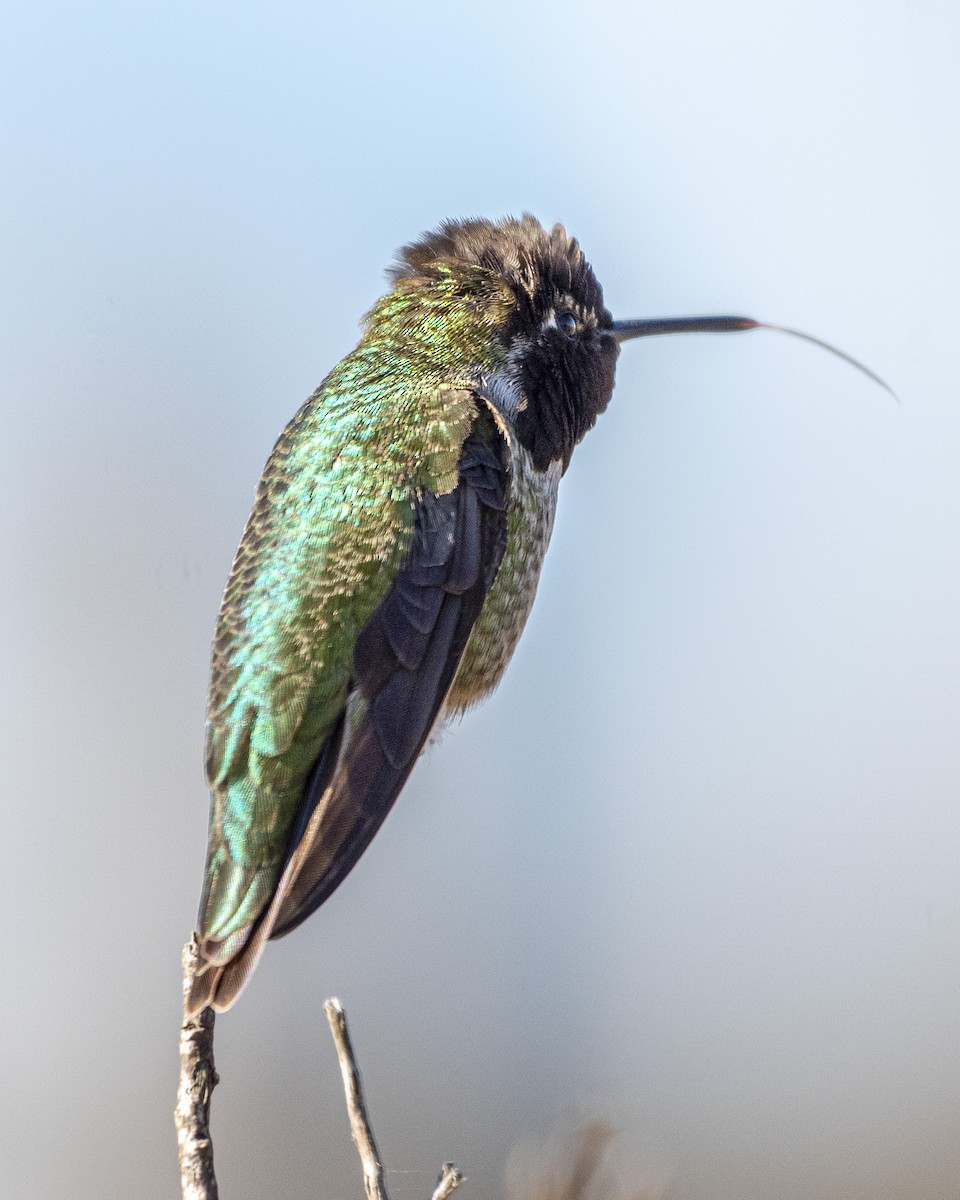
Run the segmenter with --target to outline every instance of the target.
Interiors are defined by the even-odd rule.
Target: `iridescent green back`
[[[207,765],[212,804],[207,870],[199,930],[208,962],[230,959],[276,887],[308,775],[345,706],[357,634],[386,593],[408,550],[416,497],[422,490],[445,494],[456,485],[458,456],[477,413],[473,391],[478,372],[496,369],[504,353],[493,331],[510,299],[501,280],[478,270],[465,291],[462,273],[426,290],[419,281],[402,281],[370,313],[360,346],[338,365],[283,432],[265,468],[224,595],[215,640],[209,704]]]

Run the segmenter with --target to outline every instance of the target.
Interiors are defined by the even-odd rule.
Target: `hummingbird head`
[[[566,469],[574,449],[610,402],[620,344],[633,338],[676,333],[723,332],[769,329],[799,337],[844,359],[889,391],[889,386],[864,365],[836,347],[801,331],[740,316],[723,315],[615,320],[604,306],[601,286],[577,243],[559,223],[547,232],[531,214],[519,218],[450,220],[403,248],[389,275],[396,287],[371,316],[398,322],[403,339],[413,338],[460,379],[465,370],[486,381],[488,397],[506,419],[540,471],[557,461]]]
[[[565,469],[575,447],[610,402],[619,347],[612,317],[604,306],[601,286],[577,243],[558,223],[548,232],[528,213],[519,219],[449,221],[403,249],[391,275],[397,286],[417,284],[447,288],[454,285],[459,302],[473,308],[497,344],[498,352],[491,360],[496,383],[489,392],[540,470],[559,460]]]

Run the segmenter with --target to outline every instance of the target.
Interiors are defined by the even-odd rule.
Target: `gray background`
[[[2,993],[0,997],[0,1195],[78,1200],[176,1195],[172,1125],[180,947],[194,919],[208,806],[200,766],[208,645],[220,592],[261,465],[280,428],[353,339],[396,247],[446,216],[531,211],[579,236],[618,316],[741,311],[811,330],[861,357],[898,388],[903,406],[835,358],[775,335],[659,339],[625,348],[613,406],[573,459],[534,617],[500,693],[430,751],[359,869],[304,929],[271,948],[241,1004],[219,1024],[215,1136],[224,1198],[361,1195],[320,1003],[337,992],[352,1018],[395,1200],[426,1197],[445,1155],[468,1169],[472,1197],[500,1196],[509,1148],[598,1113],[612,1119],[634,1175],[678,1199],[954,1200],[960,1190],[960,754],[958,301],[958,23],[955,3],[895,3],[451,4],[38,3],[5,17],[2,39],[2,551]]]

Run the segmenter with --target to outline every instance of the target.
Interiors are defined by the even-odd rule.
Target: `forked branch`
[[[388,1200],[385,1184],[383,1167],[367,1114],[360,1075],[351,1041],[345,1012],[336,997],[326,1000],[324,1007],[330,1026],[340,1066],[351,1132],[360,1157],[367,1200]],[[431,1200],[446,1200],[463,1180],[463,1175],[453,1163],[445,1162]]]
[[[177,1131],[182,1200],[219,1200],[209,1123],[211,1093],[220,1080],[214,1065],[213,1042],[215,1015],[211,1008],[205,1008],[196,1016],[187,1016],[187,1000],[198,961],[195,941],[191,939],[184,948],[182,956],[184,1008],[180,1037],[180,1070],[175,1122]],[[367,1200],[388,1200],[384,1179],[384,1172],[367,1113],[359,1070],[349,1034],[346,1015],[339,1001],[331,998],[324,1006],[332,1033],[342,1076],[351,1132],[360,1157]],[[463,1179],[462,1173],[450,1162],[445,1162],[430,1200],[447,1200]]]

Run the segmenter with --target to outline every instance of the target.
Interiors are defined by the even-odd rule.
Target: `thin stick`
[[[451,1162],[444,1162],[437,1185],[430,1200],[446,1200],[465,1178],[461,1171]]]
[[[183,1200],[218,1200],[218,1190],[213,1161],[213,1147],[209,1127],[210,1097],[219,1080],[214,1064],[213,1043],[215,1014],[212,1008],[206,1007],[193,1017],[186,1017],[186,1004],[197,963],[196,942],[192,939],[184,947],[182,955],[184,1008],[180,1037],[180,1069],[177,1103],[174,1116],[177,1133],[180,1174]]]
[[[385,1185],[383,1167],[367,1115],[361,1080],[349,1034],[346,1016],[340,1003],[336,998],[330,998],[323,1004],[331,1030],[340,1067],[352,1137],[357,1148],[362,1167],[364,1184],[368,1200],[388,1200]]]
[[[388,1200],[384,1177],[384,1171],[367,1114],[360,1075],[349,1033],[346,1015],[338,999],[332,998],[326,1001],[324,1008],[331,1030],[340,1067],[352,1136],[360,1157],[367,1200]],[[431,1200],[447,1200],[464,1177],[453,1163],[445,1162]]]
[[[215,1012],[208,1006],[192,1017],[187,1016],[187,1005],[198,960],[195,940],[191,939],[184,948],[182,956],[184,1009],[180,1038],[180,1071],[175,1119],[183,1200],[219,1200],[209,1125],[211,1095],[219,1080],[214,1064],[213,1043]],[[338,1000],[330,998],[324,1006],[333,1036],[342,1076],[352,1137],[361,1158],[367,1200],[388,1200],[382,1164],[367,1114],[360,1075],[349,1034],[346,1016]],[[447,1200],[464,1178],[453,1163],[445,1162],[430,1200]]]

